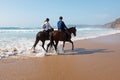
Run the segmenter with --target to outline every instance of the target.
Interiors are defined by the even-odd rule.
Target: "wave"
[[[39,27],[0,27],[0,31],[2,29],[42,29]]]
[[[39,30],[38,29],[34,30],[0,30],[0,33],[7,32],[37,32],[42,30],[43,29]]]
[[[41,31],[42,29],[38,27],[0,27],[0,33],[7,32],[32,32]]]
[[[98,38],[98,37],[111,35],[120,33],[120,30],[116,30],[110,29],[111,30],[106,30],[102,32],[96,32],[98,33],[92,32],[94,33],[89,32],[87,33],[81,32],[82,34],[79,34],[74,38],[71,39],[75,41],[77,40],[81,40],[94,38]],[[80,32],[79,32],[79,33],[80,33]]]
[[[85,31],[92,30],[114,30],[110,28],[100,28],[102,27],[98,28],[86,27],[84,28],[77,28],[77,31],[82,31],[87,30]]]

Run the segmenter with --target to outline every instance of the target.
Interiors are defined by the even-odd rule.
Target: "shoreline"
[[[120,75],[119,77],[120,71],[120,63],[119,65],[120,59],[120,53],[119,55],[120,49],[120,42],[119,44],[120,38],[120,34],[114,34],[116,35],[111,35],[97,38],[93,39],[79,40],[74,42],[74,51],[71,50],[71,44],[67,43],[66,44],[64,50],[65,48],[65,53],[63,54],[51,56],[28,58],[23,58],[15,59],[17,58],[0,59],[0,72],[1,70],[0,76],[0,80],[120,80]]]

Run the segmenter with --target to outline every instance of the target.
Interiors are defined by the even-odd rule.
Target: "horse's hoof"
[[[44,55],[47,56],[47,54]]]
[[[32,51],[32,53],[36,53],[36,51]]]

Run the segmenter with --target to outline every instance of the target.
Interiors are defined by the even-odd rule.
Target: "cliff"
[[[116,19],[115,21],[105,24],[105,26],[116,29],[120,29],[120,18]]]

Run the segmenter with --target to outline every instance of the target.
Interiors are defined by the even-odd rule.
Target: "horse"
[[[42,43],[42,48],[46,51],[44,47],[45,42],[46,40],[50,40],[49,35],[53,30],[54,32],[54,29],[53,28],[49,29],[49,32],[44,30],[37,33],[36,35],[36,39],[34,44],[32,48],[33,50],[33,47],[35,52],[35,48],[39,41],[43,42]]]
[[[67,41],[71,43],[72,45],[72,50],[74,50],[73,40],[72,42],[71,37],[71,35],[69,40],[67,40],[67,38],[66,33],[62,31],[56,30],[54,31],[52,31],[50,42],[47,46],[47,50],[45,51],[48,51],[49,46],[55,41],[56,44],[54,45],[56,52],[57,50],[57,46],[59,41],[63,41],[63,45],[62,49],[64,49],[65,43],[65,41]],[[76,36],[76,27],[70,27],[72,28],[68,28],[67,31],[71,34],[69,35],[74,34],[72,35]]]

